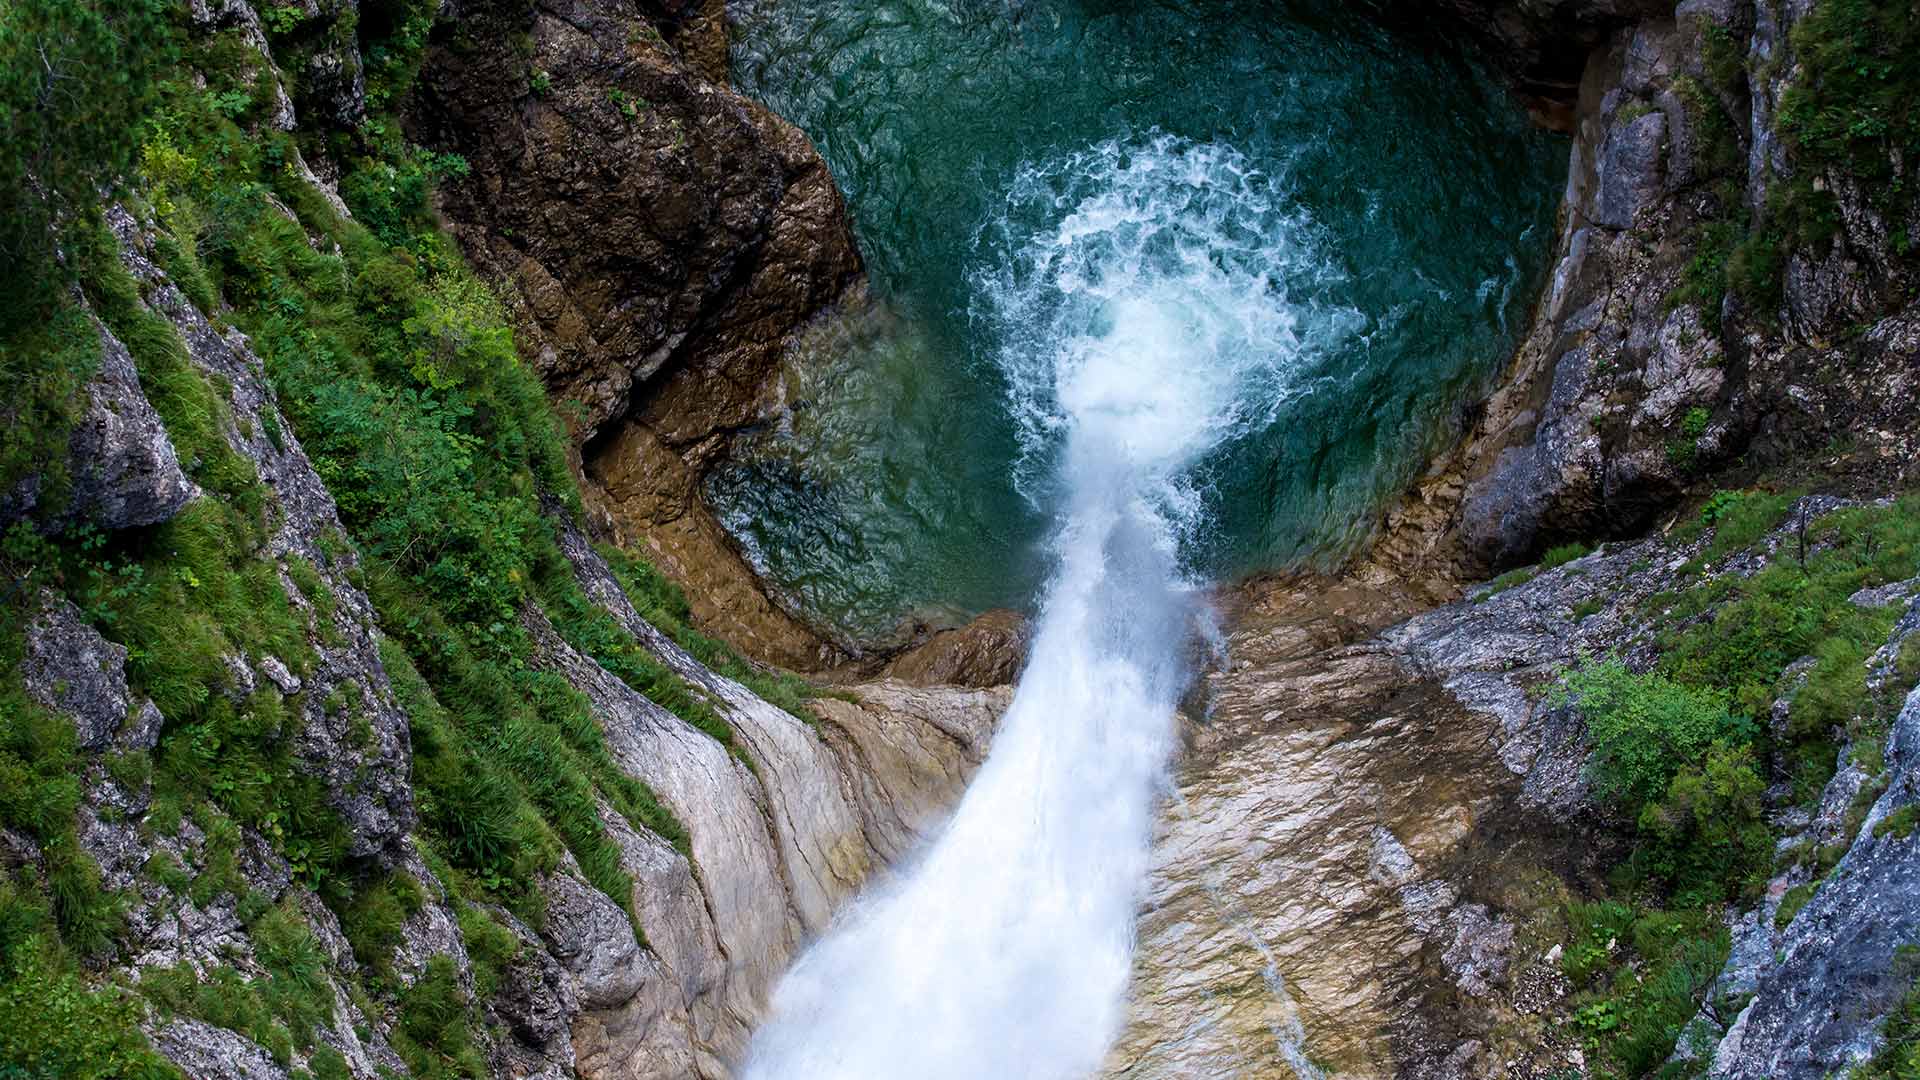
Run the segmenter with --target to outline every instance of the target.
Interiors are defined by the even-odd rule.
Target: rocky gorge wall
[[[91,986],[131,986],[136,1029],[187,1076],[726,1076],[778,971],[842,900],[940,818],[980,759],[1018,663],[1018,621],[997,616],[890,663],[893,676],[780,706],[641,596],[611,535],[687,584],[692,618],[753,656],[813,671],[851,658],[767,598],[698,499],[698,479],[732,432],[778,410],[762,393],[787,337],[857,288],[859,264],[832,181],[800,133],[724,86],[724,17],[717,5],[228,3],[194,6],[190,32],[251,50],[245,136],[307,135],[267,167],[268,213],[325,290],[283,290],[242,235],[181,227],[178,206],[203,178],[156,151],[112,221],[111,259],[133,278],[140,321],[85,301],[101,357],[67,446],[71,484],[14,486],[0,510],[59,536],[189,537],[213,505],[258,498],[261,536],[231,559],[286,624],[222,652],[197,695],[160,682],[111,589],[146,595],[124,572],[94,593],[78,569],[15,598],[24,699],[74,731],[72,833],[8,810],[0,848],[8,904],[89,864],[120,911],[103,940],[66,949]],[[1230,660],[1207,678],[1205,721],[1191,725],[1142,914],[1134,1015],[1109,1067],[1115,1075],[1630,1076],[1608,1023],[1681,1035],[1655,1056],[1676,1075],[1821,1076],[1870,1058],[1904,992],[1899,947],[1915,942],[1913,572],[1894,578],[1905,506],[1876,506],[1869,540],[1847,505],[1784,500],[1754,534],[1684,501],[1717,485],[1814,483],[1864,499],[1912,482],[1916,351],[1910,267],[1897,240],[1914,219],[1848,165],[1807,157],[1778,117],[1809,72],[1794,31],[1817,7],[1688,3],[1680,7],[1450,8],[1511,49],[1521,88],[1574,137],[1555,271],[1516,359],[1460,441],[1388,516],[1373,552],[1342,579],[1252,583],[1224,597]],[[472,328],[433,329],[448,307],[394,308],[363,234],[390,225],[363,178],[412,183],[406,162],[341,138],[373,120],[459,161],[437,177],[438,210],[566,422],[581,507],[550,477],[514,474],[538,521],[501,516],[490,536],[533,528],[554,547],[547,580],[494,621],[423,633],[431,614],[394,601],[394,572],[423,539],[377,551],[358,459],[286,371],[323,348],[260,313],[321,326],[332,288],[391,322],[424,321],[405,389],[427,395]],[[1773,644],[1762,713],[1783,733],[1754,753],[1819,748],[1831,777],[1795,793],[1786,763],[1765,762],[1768,862],[1755,894],[1608,922],[1609,872],[1643,842],[1638,819],[1592,791],[1589,717],[1555,690],[1592,655],[1653,671],[1744,595],[1820,558],[1855,560],[1880,576],[1839,598],[1878,622],[1843,707],[1798,698],[1829,624]],[[474,639],[503,641],[514,681],[580,704],[596,745],[585,827],[540,804],[547,860],[518,884],[463,862],[433,771],[468,686],[435,667]],[[196,697],[238,717],[276,717],[273,786],[304,786],[342,825],[337,856],[296,845],[304,827],[223,787],[181,814],[168,763],[194,732],[225,732]],[[1678,968],[1648,926],[1676,941],[1727,939],[1676,1020],[1649,1018],[1641,985]],[[162,340],[216,397],[211,426],[187,431],[151,360]],[[1560,543],[1614,537],[1596,552],[1459,593],[1463,584]],[[412,97],[384,98],[395,21],[419,28]],[[416,235],[378,245],[447,293],[465,288]],[[1830,194],[1834,229],[1811,244],[1787,188]],[[179,251],[191,231],[230,269],[210,290]],[[1775,287],[1741,274],[1772,242]],[[81,923],[50,900],[47,923],[74,940]],[[199,590],[159,557],[172,596]],[[31,758],[9,728],[5,768]]]
[[[464,3],[450,32],[430,50],[408,121],[423,143],[463,155],[473,172],[445,190],[441,205],[470,260],[505,296],[519,335],[579,445],[586,496],[599,522],[642,550],[686,588],[700,623],[756,658],[799,669],[829,668],[846,656],[773,602],[701,500],[700,480],[736,430],[768,419],[779,403],[767,400],[784,345],[805,323],[861,285],[861,269],[842,199],[824,163],[800,131],[726,85],[726,16],[720,2],[668,4],[650,14],[613,1],[532,5]]]
[[[1562,4],[1510,58],[1523,80],[1540,42],[1590,41],[1589,16],[1610,28],[1581,60],[1554,69],[1579,76],[1571,104],[1571,161],[1550,281],[1510,368],[1472,416],[1456,451],[1439,458],[1404,501],[1390,511],[1372,560],[1407,578],[1476,577],[1533,556],[1556,542],[1642,530],[1709,477],[1749,476],[1781,463],[1821,456],[1865,486],[1888,490],[1914,481],[1914,268],[1903,239],[1917,210],[1900,147],[1875,139],[1852,157],[1815,143],[1813,115],[1884,112],[1885,106],[1817,88],[1841,60],[1823,35],[1863,35],[1822,22],[1803,30],[1815,6],[1697,2],[1651,13]],[[1510,27],[1527,18],[1498,8],[1490,23]]]
[[[565,643],[536,605],[525,610],[539,666],[556,672],[589,701],[616,763],[658,795],[686,832],[685,851],[600,804],[601,825],[618,846],[633,896],[608,898],[569,859],[537,882],[545,917],[535,927],[499,907],[490,914],[515,937],[491,995],[477,988],[466,928],[472,912],[421,858],[406,715],[389,680],[375,611],[356,583],[352,553],[325,553],[326,537],[341,530],[331,497],[283,416],[244,335],[219,332],[144,253],[153,239],[127,212],[114,211],[122,256],[197,368],[230,386],[227,440],[259,470],[280,529],[259,555],[287,581],[303,559],[316,568],[328,602],[310,599],[299,612],[314,656],[246,654],[227,657],[237,701],[266,686],[305,709],[296,767],[323,782],[348,831],[349,853],[408,877],[424,892],[397,930],[391,956],[356,956],[332,914],[272,843],[221,815],[168,827],[154,819],[150,783],[114,773],[110,754],[153,752],[168,718],[127,685],[125,648],[103,637],[71,602],[50,591],[32,603],[23,676],[29,697],[75,724],[91,764],[84,784],[78,840],[110,891],[128,897],[114,966],[137,985],[144,977],[272,979],[251,907],[287,912],[321,950],[311,978],[328,998],[309,1047],[282,1059],[239,1030],[195,1018],[193,1007],[152,1021],[155,1046],[188,1075],[270,1077],[319,1067],[313,1055],[329,1047],[354,1077],[407,1070],[387,1041],[396,1018],[362,989],[370,962],[387,971],[402,997],[440,961],[483,1018],[477,1042],[493,1075],[720,1076],[739,1055],[772,981],[806,935],[822,929],[834,905],[935,821],[979,760],[1007,692],[884,683],[854,687],[801,720],[704,666],[639,616],[601,557],[564,515],[553,523],[581,588],[647,651],[707,695],[745,746],[734,754]],[[136,455],[162,464],[101,479],[100,505],[150,507],[138,514],[100,509],[94,520],[122,522],[192,511],[164,431],[156,425],[106,435],[107,461]],[[29,836],[6,832],[8,867],[31,873],[47,856]],[[233,883],[183,889],[179,881],[215,879],[224,858]],[[100,377],[125,392],[125,373],[110,363]],[[120,412],[140,415],[137,384]]]

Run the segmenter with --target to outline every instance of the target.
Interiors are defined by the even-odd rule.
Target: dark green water
[[[993,605],[1023,606],[1046,570],[1047,500],[1015,482],[1023,461],[998,353],[1004,345],[978,294],[1026,233],[1045,232],[1071,209],[1069,183],[1058,198],[1008,197],[1023,169],[1053,169],[1098,145],[1127,150],[1163,139],[1230,147],[1294,205],[1316,256],[1286,291],[1339,328],[1298,359],[1297,392],[1260,427],[1218,448],[1195,471],[1208,527],[1187,539],[1186,557],[1197,572],[1217,576],[1334,558],[1363,536],[1381,502],[1421,468],[1457,404],[1479,390],[1509,350],[1542,274],[1565,163],[1565,142],[1535,131],[1489,78],[1459,60],[1422,51],[1333,10],[1301,5],[1208,3],[1106,4],[1061,0],[735,1],[737,82],[811,134],[846,192],[872,279],[876,307],[823,332],[796,361],[787,386],[793,421],[751,437],[709,483],[708,497],[763,572],[816,616],[859,636],[883,636],[907,616],[947,622]]]

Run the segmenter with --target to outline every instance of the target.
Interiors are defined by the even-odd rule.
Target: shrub
[[[1680,684],[1659,674],[1635,674],[1615,659],[1584,665],[1568,677],[1565,691],[1585,715],[1594,752],[1590,768],[1597,791],[1634,809],[1662,795],[1680,770],[1701,759],[1716,740],[1746,741],[1752,728],[1729,714],[1725,694]]]
[[[1648,841],[1633,854],[1634,870],[1667,883],[1674,904],[1684,908],[1696,908],[1724,900],[1763,877],[1774,845],[1763,816],[1765,784],[1756,768],[1751,747],[1714,743],[1700,765],[1684,767],[1674,775],[1662,800],[1642,808],[1638,826]]]
[[[1920,151],[1920,122],[1911,105],[1920,88],[1920,15],[1900,0],[1824,0],[1793,28],[1791,39],[1801,73],[1781,99],[1779,123],[1791,149],[1812,167],[1838,166],[1851,173],[1882,207],[1903,206],[1910,193],[1894,162]]]

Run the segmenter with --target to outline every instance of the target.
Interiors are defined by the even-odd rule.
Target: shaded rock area
[[[1665,14],[1671,6],[1659,0],[1589,0],[1585,2],[1520,3],[1509,0],[1378,0],[1372,6],[1388,21],[1425,36],[1438,32],[1460,38],[1476,48],[1492,66],[1501,71],[1539,124],[1555,130],[1571,130],[1579,93],[1580,77],[1590,52],[1619,30],[1641,20]]]
[[[1915,270],[1895,239],[1920,216],[1881,213],[1868,192],[1837,168],[1796,176],[1776,114],[1799,69],[1790,34],[1810,6],[1691,0],[1670,11],[1614,11],[1605,5],[1547,5],[1537,13],[1549,20],[1605,13],[1607,29],[1585,60],[1570,120],[1571,162],[1550,279],[1516,356],[1487,399],[1473,410],[1459,448],[1440,457],[1389,514],[1361,575],[1380,585],[1402,579],[1431,599],[1563,540],[1636,535],[1703,479],[1815,458],[1873,490],[1888,490],[1919,478],[1920,313],[1911,302]],[[1763,264],[1760,282],[1747,291],[1728,288],[1722,266],[1735,239],[1785,227],[1767,217],[1775,197],[1798,181],[1833,195],[1838,231],[1807,248],[1781,239],[1777,265]],[[1493,26],[1536,18],[1500,4]]]
[[[724,85],[725,16],[720,3],[664,5],[651,16],[612,0],[466,2],[431,50],[411,116],[421,142],[464,155],[472,174],[445,192],[444,209],[471,261],[506,297],[523,352],[537,368],[579,443],[588,496],[602,523],[686,587],[698,624],[756,658],[807,671],[834,664],[839,651],[769,599],[701,500],[699,481],[736,431],[770,415],[769,380],[791,335],[858,284],[861,268],[841,198],[823,162],[801,131]]]
[[[1621,852],[1619,826],[1587,797],[1585,721],[1547,690],[1580,656],[1613,655],[1638,668],[1653,660],[1653,620],[1676,568],[1700,557],[1709,541],[1656,538],[1617,544],[1510,586],[1478,586],[1467,599],[1407,618],[1408,600],[1344,580],[1302,579],[1256,582],[1227,597],[1228,661],[1208,678],[1206,718],[1193,723],[1161,825],[1140,924],[1130,1021],[1105,1070],[1115,1076],[1547,1077],[1585,1075],[1560,963],[1558,909],[1570,895],[1589,895]],[[1838,812],[1814,815],[1808,832],[1851,845],[1845,857],[1783,931],[1772,930],[1785,880],[1756,912],[1732,912],[1737,947],[1710,1001],[1735,1001],[1738,1009],[1692,1026],[1716,1077],[1822,1077],[1877,1050],[1878,1024],[1913,981],[1894,959],[1897,946],[1920,943],[1920,843],[1874,824],[1918,798],[1908,726],[1920,713],[1920,688],[1912,688],[1889,746],[1887,786],[1864,823],[1841,828]],[[1758,572],[1769,553],[1794,542],[1792,521],[1845,504],[1812,497],[1752,550],[1728,555],[1708,573],[1739,578]],[[1917,605],[1874,661],[1887,673],[1906,635],[1920,631]],[[1842,769],[1821,805],[1844,807],[1861,781]]]

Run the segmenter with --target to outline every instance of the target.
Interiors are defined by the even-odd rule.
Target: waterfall
[[[1146,872],[1157,797],[1174,739],[1174,711],[1191,678],[1188,663],[1202,592],[1182,567],[1181,545],[1204,525],[1206,458],[1272,422],[1298,393],[1303,358],[1353,330],[1356,314],[1311,299],[1337,274],[1310,219],[1291,207],[1283,179],[1263,174],[1230,147],[1153,133],[1140,140],[1114,140],[1015,175],[1004,210],[979,231],[975,318],[990,326],[1023,441],[1019,489],[1055,514],[1054,570],[1043,595],[1027,665],[989,756],[945,829],[907,866],[850,907],[781,981],[744,1070],[752,1080],[1070,1078],[1094,1072],[1123,1021],[1138,893]]]

